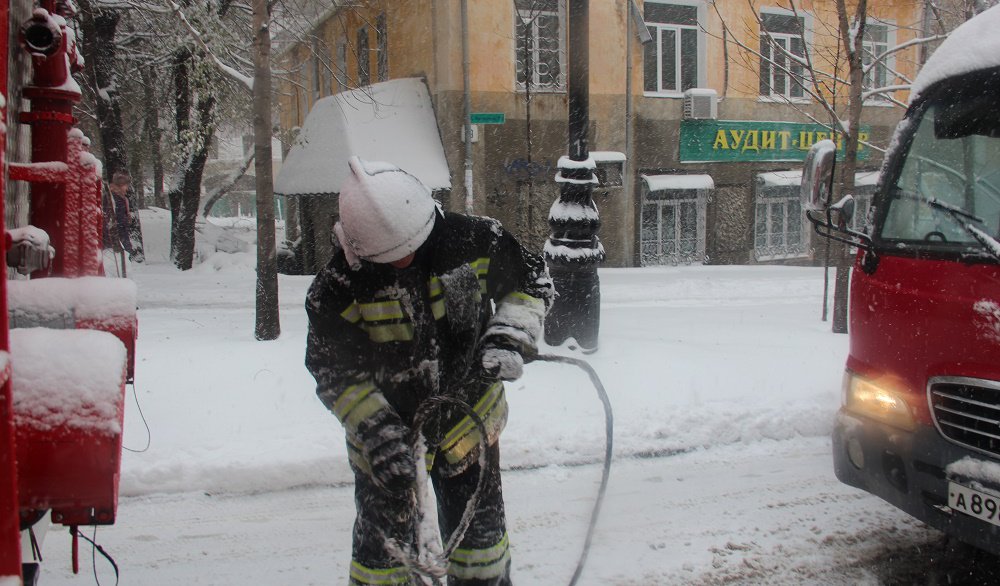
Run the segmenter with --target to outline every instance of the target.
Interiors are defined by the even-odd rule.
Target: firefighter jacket
[[[309,323],[305,364],[317,381],[317,396],[345,426],[352,465],[364,471],[370,470],[363,457],[356,434],[359,424],[388,408],[410,424],[421,403],[430,396],[447,395],[470,404],[485,424],[490,445],[496,440],[506,421],[507,407],[502,382],[484,372],[480,357],[484,344],[512,349],[529,358],[534,352],[544,316],[555,293],[542,258],[527,251],[496,220],[439,211],[432,231],[407,269],[362,261],[350,267],[343,250],[337,250],[328,265],[317,274],[305,299]],[[460,474],[477,455],[481,440],[480,429],[461,410],[445,407],[431,428],[422,430],[428,442],[428,469],[437,464],[443,475]]]

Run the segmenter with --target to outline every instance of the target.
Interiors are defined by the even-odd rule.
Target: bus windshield
[[[876,236],[883,243],[898,248],[961,252],[981,244],[966,223],[995,239],[1000,239],[1000,107],[1000,73],[995,73],[979,83],[952,84],[933,93],[914,114],[908,136],[903,136],[903,151],[886,178],[889,187],[884,192],[884,206],[880,213]]]

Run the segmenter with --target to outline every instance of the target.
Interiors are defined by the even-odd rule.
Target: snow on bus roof
[[[1000,6],[995,6],[964,23],[952,32],[948,37],[934,52],[922,68],[911,87],[910,102],[913,103],[920,94],[934,84],[948,77],[954,76],[992,67],[1000,67],[1000,18]]]
[[[449,189],[451,185],[450,174],[427,85],[421,78],[402,78],[344,92],[318,100],[311,109],[275,180],[274,190],[276,194],[290,196],[331,195],[339,192],[342,182],[349,175],[348,158],[354,154],[366,160],[390,162],[416,176],[430,189]]]

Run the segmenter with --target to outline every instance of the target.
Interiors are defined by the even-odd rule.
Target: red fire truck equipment
[[[911,101],[888,150],[864,233],[849,229],[854,200],[848,195],[831,206],[827,200],[834,156],[832,143],[816,145],[807,160],[802,187],[810,219],[819,233],[859,247],[850,289],[850,350],[844,380],[843,403],[836,420],[833,441],[834,467],[839,480],[878,496],[928,524],[982,549],[1000,554],[1000,242],[1000,54],[1000,6],[984,12],[957,29],[928,60],[911,89]]]
[[[30,183],[29,227],[6,229],[1,252],[7,263],[31,280],[3,280],[0,286],[0,494],[0,584],[33,584],[37,579],[38,559],[21,548],[22,534],[43,519],[69,526],[73,535],[73,571],[77,571],[77,525],[114,524],[117,508],[125,385],[134,376],[136,325],[136,294],[133,282],[103,277],[102,252],[101,164],[87,149],[87,139],[74,126],[73,106],[82,95],[71,74],[82,67],[72,30],[65,25],[73,10],[71,2],[43,0],[20,29],[20,49],[3,46],[0,58],[0,101],[8,95],[7,66],[12,51],[26,50],[31,62],[32,82],[21,91],[32,107],[15,121],[31,127],[31,162],[9,161],[11,152],[4,153],[6,126],[0,123],[0,156],[4,162],[5,178],[0,183],[0,216],[6,201],[7,180]],[[8,38],[10,2],[0,5],[0,38]]]

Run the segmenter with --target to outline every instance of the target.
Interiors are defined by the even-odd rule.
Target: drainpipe
[[[474,208],[472,159],[473,155],[472,138],[471,113],[470,62],[468,31],[468,0],[461,0],[461,7],[462,46],[463,66],[463,82],[464,98],[463,110],[464,118],[463,127],[465,152],[464,171],[465,203],[465,213],[472,215]]]
[[[632,26],[634,6],[634,0],[626,0],[625,7],[627,14],[625,18],[626,24],[626,88],[625,117],[625,161],[623,171],[623,181],[625,193],[625,201],[631,205],[633,201],[634,185],[632,175],[632,161],[633,151],[631,138],[632,134],[632,110],[633,106],[632,85],[633,66],[632,61]],[[633,251],[632,258],[638,258],[637,254]],[[632,214],[634,218],[638,214]]]

